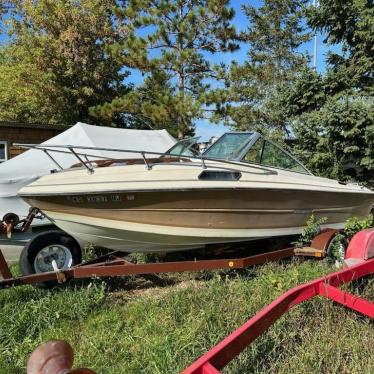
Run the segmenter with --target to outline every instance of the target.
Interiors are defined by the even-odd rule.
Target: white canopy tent
[[[165,130],[142,130],[122,129],[94,126],[82,123],[78,123],[64,132],[48,140],[41,144],[56,145],[68,145],[132,150],[137,151],[164,152],[170,148],[177,141]],[[12,212],[17,214],[22,218],[27,215],[29,207],[17,194],[20,189],[43,175],[50,173],[50,171],[57,168],[56,164],[43,152],[39,150],[31,149],[12,159],[0,164],[0,220],[5,213]],[[94,150],[85,151],[81,150],[84,154],[86,152],[92,155],[126,159],[127,158],[138,158],[141,156],[131,153],[113,152]],[[67,168],[80,161],[73,155],[69,154],[51,152],[54,158],[63,168]],[[46,223],[41,221],[34,221],[34,225]]]

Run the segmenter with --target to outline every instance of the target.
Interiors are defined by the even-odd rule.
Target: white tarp
[[[83,123],[78,123],[64,132],[48,140],[41,144],[56,145],[69,145],[104,148],[124,149],[137,151],[164,152],[171,147],[175,143],[175,139],[165,130],[143,130],[121,129],[112,128],[88,125]],[[56,164],[42,151],[33,149],[27,151],[16,157],[0,164],[0,220],[6,212],[14,212],[22,218],[28,214],[29,206],[21,199],[16,195],[20,189],[43,175],[50,173],[50,171],[57,168]],[[82,153],[88,153],[93,155],[117,158],[140,158],[140,154],[110,152],[94,150],[81,150]],[[79,162],[76,157],[70,154],[64,154],[52,152],[51,154],[62,167],[67,168],[76,163]],[[40,221],[34,221],[36,225]]]

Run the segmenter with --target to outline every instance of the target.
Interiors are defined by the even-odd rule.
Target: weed
[[[82,260],[83,262],[87,262],[96,258],[97,256],[95,249],[95,247],[91,244],[87,244],[82,250]]]
[[[373,218],[370,214],[369,216],[363,219],[361,219],[357,217],[352,217],[347,220],[345,225],[344,227],[344,231],[347,236],[349,239],[353,237],[356,233],[362,230],[373,227]]]
[[[315,236],[321,231],[321,225],[322,225],[327,221],[326,217],[319,218],[317,219],[315,215],[312,214],[308,219],[306,222],[305,227],[302,232],[302,233],[297,241],[293,244],[299,247],[310,244],[310,243]]]

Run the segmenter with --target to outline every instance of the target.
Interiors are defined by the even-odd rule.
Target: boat
[[[77,158],[77,164],[68,169],[58,170],[35,181],[22,189],[19,194],[30,206],[39,208],[54,224],[80,242],[126,252],[165,252],[199,248],[218,243],[235,243],[255,239],[300,234],[304,228],[306,220],[313,214],[318,218],[326,217],[325,227],[342,228],[349,216],[366,217],[370,212],[374,199],[374,192],[358,184],[346,183],[313,175],[306,167],[286,150],[255,132],[229,132],[224,134],[201,155],[195,149],[197,139],[181,140],[165,153],[128,151],[119,149],[106,149],[111,152],[134,152],[134,158],[129,160],[111,159],[91,160],[83,155],[91,151],[90,147],[34,145],[28,146],[44,151],[50,156],[55,152],[72,152]]]

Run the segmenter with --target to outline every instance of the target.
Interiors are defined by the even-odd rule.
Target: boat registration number
[[[113,202],[121,202],[122,200],[122,196],[120,195],[93,195],[91,196],[84,196],[86,197],[78,196],[69,196],[68,195],[67,200],[74,203],[82,203],[86,202],[93,203],[106,203],[110,201]],[[135,199],[134,195],[127,195],[125,196],[126,200],[131,201]]]

